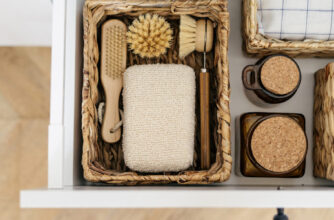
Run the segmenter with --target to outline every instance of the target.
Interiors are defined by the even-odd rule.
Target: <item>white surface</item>
[[[0,46],[51,46],[52,5],[50,0],[22,0],[8,1],[2,1],[0,9],[0,28],[1,32],[0,39]],[[54,2],[60,1],[62,0],[58,0]]]
[[[54,162],[54,166],[49,166],[49,172],[58,174],[53,180],[58,188],[65,187],[57,190],[50,189],[30,191],[26,190],[21,192],[21,207],[28,207],[279,207],[334,207],[334,182],[316,179],[312,175],[312,141],[313,73],[331,60],[327,59],[298,59],[297,61],[301,66],[303,77],[301,87],[294,97],[289,101],[269,109],[263,109],[252,104],[244,94],[241,78],[242,67],[257,61],[243,55],[240,28],[241,22],[240,7],[241,1],[230,1],[231,22],[231,32],[229,54],[231,81],[231,107],[232,117],[231,130],[232,152],[234,164],[230,180],[220,185],[209,187],[174,186],[122,187],[113,187],[83,186],[72,188],[67,186],[86,184],[82,181],[81,166],[80,103],[82,67],[82,57],[81,50],[82,46],[81,23],[81,8],[84,0],[77,0],[76,4],[67,2],[66,35],[66,49],[62,56],[60,48],[52,63],[58,67],[53,67],[54,71],[58,71],[59,76],[52,79],[55,84],[63,82],[62,76],[65,69],[65,87],[57,87],[52,94],[59,94],[50,100],[64,101],[64,112],[53,111],[51,118],[61,118],[53,117],[64,113],[65,122],[64,129],[64,144],[52,142],[51,134],[49,148],[55,151],[55,157],[50,153],[50,160]],[[296,112],[304,114],[306,118],[306,128],[310,146],[307,157],[307,166],[305,176],[299,179],[247,178],[236,175],[239,145],[236,141],[236,120],[241,114],[250,111]],[[58,137],[57,134],[61,129],[50,130],[54,137]],[[65,63],[59,61],[65,56]],[[317,187],[321,185],[327,185],[331,187]],[[67,169],[62,169],[63,163]],[[65,89],[65,96],[61,95]],[[58,155],[64,153],[63,158]],[[60,106],[54,106],[57,110]],[[62,39],[60,33],[58,37]]]
[[[92,189],[92,187],[71,188],[62,190],[39,190],[25,191],[21,192],[21,207],[28,208],[40,207],[41,208],[148,208],[146,207],[157,208],[161,207],[168,208],[196,208],[245,207],[256,208],[260,206],[268,208],[273,207],[316,208],[333,207],[334,201],[334,191],[326,189],[318,190],[311,189],[299,190],[290,190],[278,191],[274,188],[258,189],[260,188],[210,187],[191,187],[139,187],[103,187]]]
[[[65,37],[66,33],[65,29],[66,7],[66,1],[55,1],[53,8],[54,11],[53,16],[53,29],[52,54],[51,77],[50,102],[50,117],[48,150],[48,165],[49,169],[48,176],[48,188],[59,188],[63,186],[63,149],[64,141],[63,143],[64,129],[64,84],[65,50]]]
[[[81,167],[80,163],[81,159],[81,103],[82,73],[82,33],[83,35],[82,26],[82,10],[84,1],[71,0],[66,2],[66,12],[71,15],[66,17],[66,39],[66,44],[65,59],[66,63],[65,68],[65,91],[64,104],[67,110],[64,113],[64,127],[66,132],[64,134],[64,166],[66,169],[63,174],[64,178],[64,185],[66,186],[79,185],[81,175]]]

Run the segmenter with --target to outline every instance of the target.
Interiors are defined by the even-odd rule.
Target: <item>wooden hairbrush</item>
[[[115,19],[107,21],[102,25],[101,54],[101,69],[100,67],[101,75],[101,82],[104,89],[106,101],[105,102],[105,111],[102,123],[101,134],[104,141],[108,143],[114,143],[120,140],[121,135],[120,122],[119,99],[123,84],[123,74],[126,68],[126,61],[127,49],[126,36],[127,28],[125,24],[119,20]]]

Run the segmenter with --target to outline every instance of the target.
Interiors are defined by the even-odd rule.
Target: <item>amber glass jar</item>
[[[303,115],[299,114],[273,113],[247,113],[242,115],[240,120],[241,136],[241,172],[244,176],[253,177],[303,177],[305,170],[305,161],[307,150],[307,138],[305,132],[305,119]]]
[[[284,102],[291,98],[295,94],[299,87],[301,82],[301,72],[297,62],[293,59],[285,55],[273,55],[262,58],[254,65],[249,65],[244,68],[242,75],[242,79],[247,97],[256,104],[263,105],[264,103],[275,104]],[[253,92],[257,97],[253,96]]]

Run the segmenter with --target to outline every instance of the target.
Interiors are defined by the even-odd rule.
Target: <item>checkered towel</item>
[[[334,40],[334,0],[258,0],[258,16],[259,32],[267,36],[278,39],[295,40],[315,39],[318,40]]]

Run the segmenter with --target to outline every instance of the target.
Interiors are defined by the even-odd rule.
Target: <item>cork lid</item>
[[[267,170],[278,173],[281,173],[289,171],[298,166],[303,161],[307,148],[307,142],[305,134],[303,130],[296,121],[288,117],[274,116],[263,121],[256,127],[253,133],[251,141],[251,149],[253,156],[257,163]]]
[[[284,95],[289,93],[293,91],[298,85],[300,78],[299,69],[295,62],[287,57],[283,56],[274,56],[265,62],[263,66],[261,72],[261,81],[264,87],[269,91],[275,94],[280,95]]]

